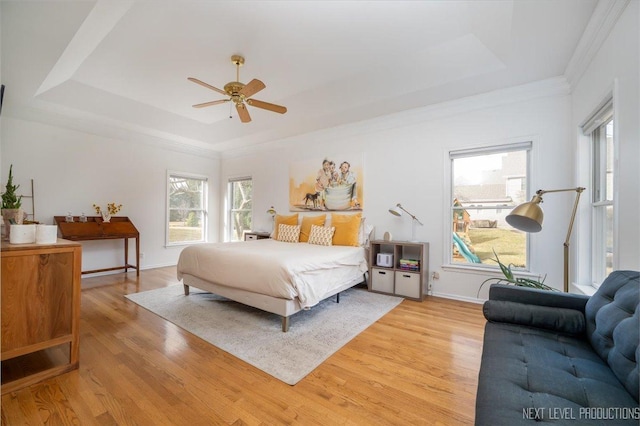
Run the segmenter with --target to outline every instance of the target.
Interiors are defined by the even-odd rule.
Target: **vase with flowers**
[[[112,216],[118,213],[122,209],[122,204],[117,204],[112,202],[107,204],[107,210],[103,211],[99,205],[93,204],[93,207],[97,215],[101,215],[103,222],[108,223],[110,222]]]

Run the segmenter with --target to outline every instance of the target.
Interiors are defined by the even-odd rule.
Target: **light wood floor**
[[[137,280],[134,273],[83,279],[79,369],[25,389],[2,396],[1,425],[209,425],[216,424],[249,425],[300,424],[304,425],[415,424],[460,425],[473,423],[476,386],[481,354],[484,321],[480,305],[431,297],[422,302],[405,301],[346,345],[295,386],[289,386],[207,343],[127,300],[122,295],[176,284],[175,267],[143,271]]]

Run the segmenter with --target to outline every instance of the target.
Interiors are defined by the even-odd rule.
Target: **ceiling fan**
[[[236,81],[230,82],[225,85],[223,90],[219,89],[193,77],[188,77],[188,80],[203,86],[230,98],[226,99],[222,99],[193,105],[194,108],[200,108],[225,103],[230,101],[234,103],[238,112],[241,122],[246,123],[252,121],[246,106],[247,105],[283,114],[287,112],[286,107],[250,98],[266,87],[264,83],[258,79],[254,79],[245,85],[239,81],[239,69],[244,63],[245,59],[241,56],[234,54],[231,58],[232,63],[237,66]]]

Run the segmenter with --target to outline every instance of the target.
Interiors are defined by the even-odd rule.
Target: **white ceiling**
[[[148,136],[190,148],[215,152],[241,148],[310,131],[557,76],[563,75],[597,4],[597,0],[435,1],[128,1],[11,1],[1,0],[1,78],[6,87],[2,114],[88,130],[97,134],[117,131],[143,139]],[[186,80],[192,76],[220,88],[235,78],[235,67],[230,60],[232,54],[242,54],[247,61],[240,71],[241,82],[258,78],[268,86],[254,98],[287,106],[285,116],[251,107],[252,123],[242,124],[227,104],[194,110],[190,105],[223,98],[219,94]]]

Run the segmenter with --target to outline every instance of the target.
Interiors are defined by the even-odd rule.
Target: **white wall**
[[[166,188],[167,170],[183,171],[209,176],[210,221],[209,238],[214,241],[218,238],[218,198],[219,160],[155,147],[150,144],[106,138],[44,124],[19,120],[4,116],[1,120],[0,162],[2,186],[6,183],[9,165],[13,164],[14,182],[21,185],[19,193],[28,194],[30,185],[30,179],[34,179],[36,220],[53,225],[53,215],[65,215],[69,210],[75,215],[96,215],[91,206],[95,203],[105,208],[107,203],[114,202],[124,205],[119,216],[129,216],[139,231],[141,250],[144,254],[140,267],[145,268],[175,264],[182,247],[165,248]],[[83,242],[83,271],[123,265],[123,240]],[[130,240],[130,263],[134,263],[134,243]],[[32,203],[24,199],[22,208],[30,212]]]
[[[615,121],[614,136],[618,144],[614,169],[618,180],[618,190],[615,207],[617,227],[614,231],[615,235],[617,257],[614,261],[614,269],[640,269],[640,222],[638,218],[640,211],[640,78],[639,56],[640,52],[640,1],[630,1],[614,28],[572,91],[572,129],[575,133],[575,146],[578,153],[578,178],[589,190],[590,160],[590,139],[581,135],[579,126],[608,94],[613,93]],[[578,284],[590,285],[590,211],[588,204],[583,204],[580,212],[579,235],[584,236],[578,245],[579,251],[577,258],[579,269]],[[590,192],[586,191],[586,198],[590,199]]]
[[[492,274],[446,269],[441,269],[446,255],[449,229],[448,152],[455,149],[529,140],[533,140],[533,189],[573,186],[572,150],[570,135],[570,99],[567,93],[569,87],[561,81],[554,80],[489,94],[300,136],[222,159],[221,194],[228,177],[252,176],[254,181],[253,220],[256,229],[271,229],[271,218],[265,212],[272,204],[279,213],[288,213],[288,190],[289,166],[291,162],[328,156],[340,160],[340,154],[362,153],[364,157],[364,215],[368,223],[375,225],[378,239],[389,230],[397,240],[410,238],[411,226],[406,217],[399,219],[387,213],[390,206],[400,202],[426,225],[417,229],[417,238],[430,243],[430,270],[439,272],[441,279],[433,283],[433,293],[464,299],[475,299],[480,283]],[[544,232],[532,237],[532,272],[549,274],[546,282],[562,288],[562,245],[566,224],[550,221]],[[573,201],[568,197],[547,203],[545,210],[549,217],[567,217]]]

